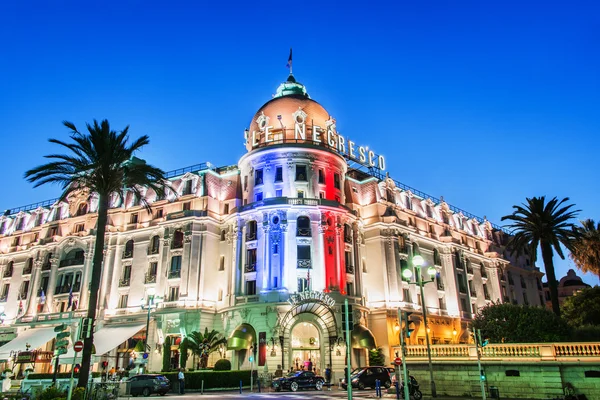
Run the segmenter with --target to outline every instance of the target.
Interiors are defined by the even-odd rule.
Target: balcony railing
[[[181,270],[177,269],[179,270],[170,270],[168,273],[168,279],[180,278],[181,274]]]
[[[161,246],[157,246],[155,247],[149,247],[147,251],[147,254],[150,255],[154,255],[159,253],[160,247]]]
[[[122,258],[125,259],[132,258],[133,256],[133,252],[132,250],[130,251],[124,251],[122,255]]]
[[[67,259],[61,260],[59,264],[59,268],[64,267],[80,265],[83,265],[84,263],[84,258],[77,258],[73,259]]]
[[[244,269],[245,273],[256,272],[256,262],[254,262],[246,264]]]
[[[311,260],[309,260],[301,259],[297,260],[297,268],[305,269],[309,269],[312,268],[312,264]]]
[[[55,294],[64,294],[69,293],[71,292],[71,288],[70,285],[63,285],[61,286],[57,286],[55,289]],[[73,286],[72,292],[79,292],[80,288],[80,284],[78,283]]]
[[[344,241],[347,243],[352,243],[352,236],[345,235],[344,237]]]
[[[246,241],[252,241],[257,239],[257,235],[256,231],[250,231],[246,233]]]
[[[441,291],[443,291],[445,289],[444,286],[443,282],[439,282],[438,280],[437,285],[437,289]]]
[[[8,268],[4,271],[3,276],[3,278],[8,278],[12,277],[13,271],[13,269],[12,268]]]
[[[350,265],[346,265],[346,273],[350,274],[354,274],[355,269],[354,266]]]
[[[32,266],[27,266],[25,267],[24,267],[23,271],[23,275],[28,275],[32,273],[32,268],[33,270]]]
[[[130,286],[130,278],[122,278],[124,279],[120,279],[119,283],[119,287],[126,287]]]
[[[0,296],[0,302],[6,302],[7,300],[8,295],[7,297],[7,295],[4,295]]]
[[[174,241],[171,247],[173,249],[178,249],[183,248],[183,240],[179,240],[181,241]]]
[[[156,275],[154,274],[147,274],[145,277],[144,283],[147,284],[156,283]]]
[[[311,228],[297,228],[297,232],[296,236],[301,237],[310,237],[311,235]]]

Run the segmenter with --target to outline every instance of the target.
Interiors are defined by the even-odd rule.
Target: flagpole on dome
[[[293,75],[292,62],[292,48],[290,48],[289,59],[288,57],[287,69],[288,67],[290,71],[290,75]]]

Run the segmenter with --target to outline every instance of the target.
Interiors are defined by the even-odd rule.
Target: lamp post
[[[160,296],[155,296],[155,289],[152,287],[147,290],[145,302],[147,304],[142,304],[142,309],[147,309],[146,333],[144,341],[144,354],[148,354],[148,346],[149,328],[151,312],[152,310],[157,308],[162,299]],[[144,373],[147,369],[146,364],[142,364],[144,365],[142,373]],[[146,363],[148,362],[147,355],[144,359]]]
[[[414,284],[420,287],[421,303],[425,330],[427,351],[430,376],[430,380],[432,395],[432,397],[437,397],[437,395],[433,372],[431,356],[431,350],[429,338],[429,330],[427,318],[427,309],[425,305],[424,288],[423,290],[424,285],[434,281],[434,278],[437,272],[435,268],[431,266],[426,270],[431,279],[427,281],[423,281],[421,272],[421,268],[425,265],[425,261],[421,255],[415,255],[412,259],[412,263],[416,270],[417,278],[415,282],[411,282],[409,281],[412,276],[412,271],[408,268],[402,271],[402,277],[410,284]]]

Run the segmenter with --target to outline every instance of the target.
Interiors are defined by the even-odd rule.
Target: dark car
[[[149,396],[151,394],[159,394],[163,396],[171,389],[171,383],[164,375],[154,374],[141,374],[130,378],[127,382],[128,382],[131,396],[135,397],[139,395]]]
[[[371,366],[354,369],[351,374],[350,379],[353,388],[364,389],[367,387],[374,388],[376,387],[376,380],[380,381],[381,386],[387,388],[391,387],[391,378],[387,368],[380,366]],[[346,390],[348,386],[345,377],[342,382],[342,387]]]
[[[309,389],[313,388],[317,390],[322,390],[325,380],[323,377],[319,376],[312,372],[306,371],[296,371],[298,372],[293,372],[283,377],[274,379],[272,383],[273,387],[276,391],[289,390],[295,392],[300,389]]]

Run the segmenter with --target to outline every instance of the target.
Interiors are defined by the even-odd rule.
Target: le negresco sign
[[[293,306],[299,304],[311,301],[317,300],[322,302],[329,307],[335,307],[335,300],[325,293],[317,291],[305,291],[302,292],[291,294],[288,303]]]

